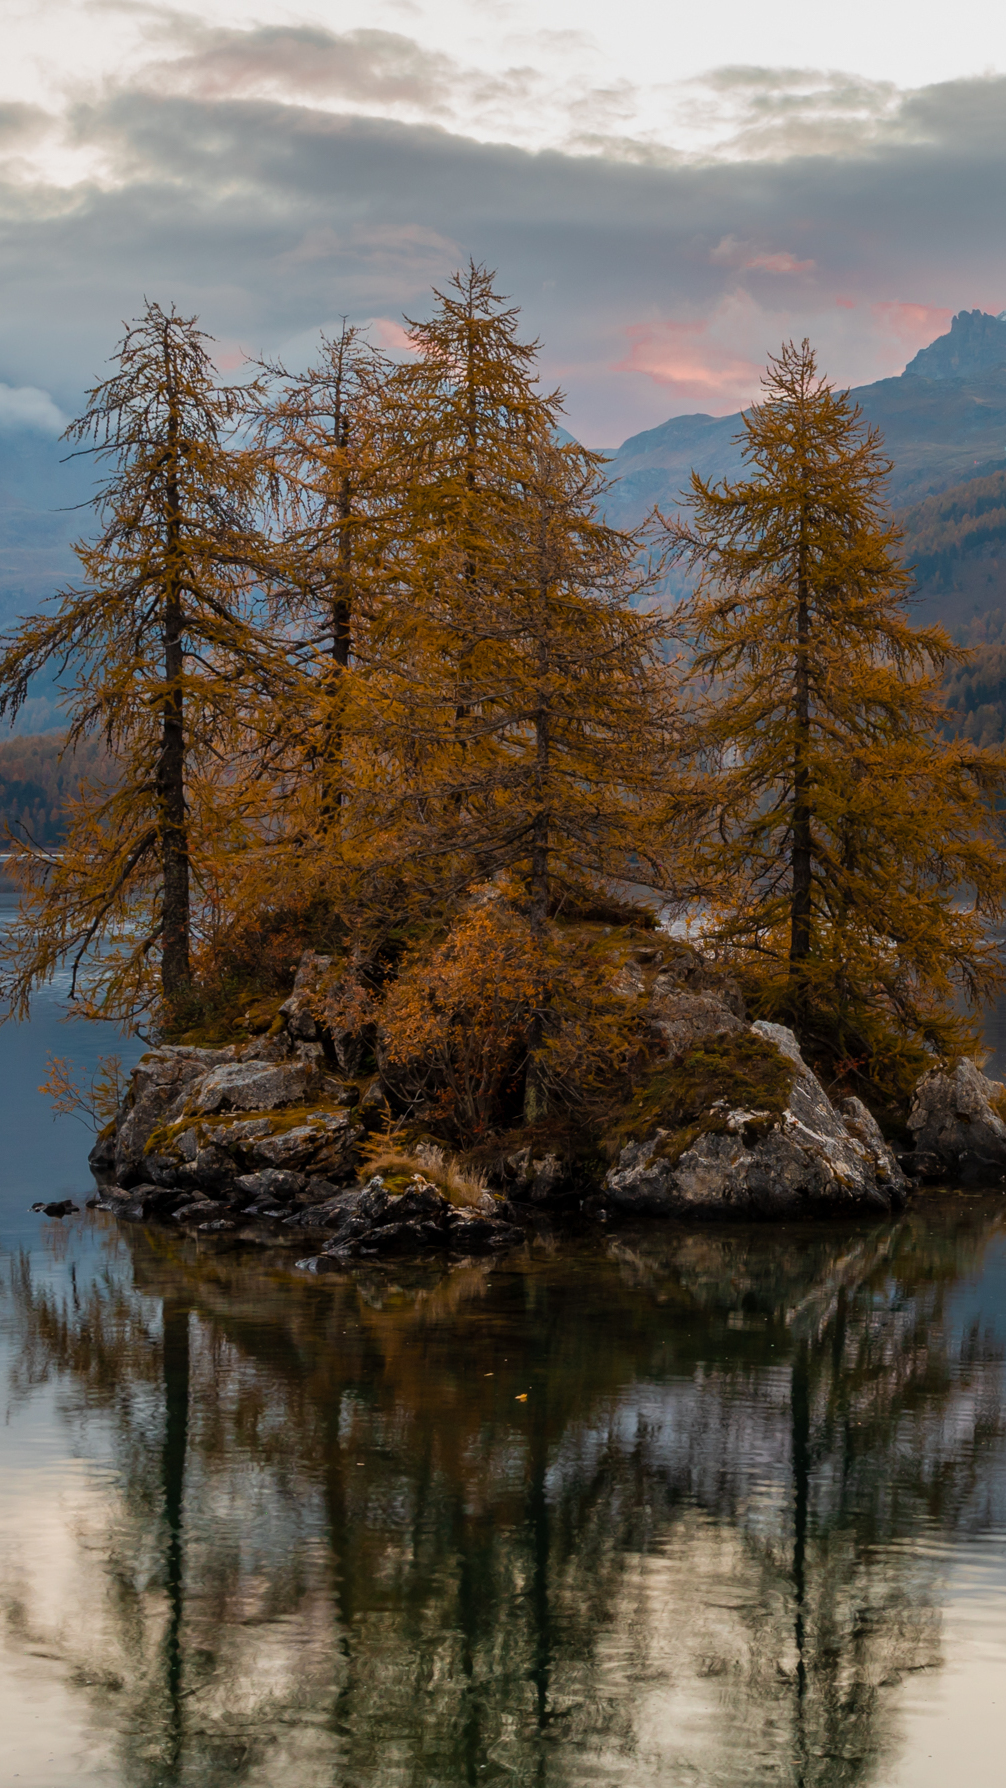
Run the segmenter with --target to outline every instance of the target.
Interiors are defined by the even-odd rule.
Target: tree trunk
[[[550,766],[550,717],[547,681],[549,665],[547,636],[548,578],[543,576],[541,586],[542,605],[541,634],[538,645],[538,700],[534,719],[536,750],[534,776],[534,795],[535,807],[532,824],[530,886],[530,922],[535,945],[542,946],[545,940],[549,902],[549,812],[547,807]],[[544,1115],[546,1101],[541,1056],[544,1033],[544,1014],[540,1002],[530,1027],[523,1113],[525,1123],[534,1123]]]
[[[345,472],[341,478],[337,507],[339,542],[332,605],[332,663],[329,675],[329,704],[324,745],[322,804],[323,821],[326,830],[338,827],[344,796],[344,727],[343,722],[344,678],[350,659],[352,619],[352,545],[349,526],[352,509],[352,486],[349,473]],[[342,451],[347,448],[349,436],[348,417],[338,408],[335,419],[337,444]]]
[[[184,664],[180,504],[176,472],[178,447],[177,420],[173,415],[169,423],[169,474],[166,485],[167,505],[167,568],[165,582],[162,633],[166,694],[163,701],[161,746],[156,770],[163,886],[161,988],[167,1003],[176,1000],[190,985],[189,853],[185,793],[185,753],[183,677]]]
[[[812,820],[810,774],[810,680],[809,676],[810,616],[804,545],[801,540],[798,565],[797,616],[797,652],[795,690],[794,778],[791,861],[792,883],[791,906],[791,936],[789,977],[797,1015],[802,1016],[806,1006],[806,987],[803,966],[810,954],[812,925]]]
[[[182,1641],[184,1570],[183,1539],[182,1533],[189,1405],[189,1313],[187,1307],[165,1299],[162,1304],[165,1424],[162,1452],[162,1488],[166,1541],[165,1568],[168,1614],[164,1645],[171,1780],[175,1780],[181,1761],[183,1742],[183,1646]]]

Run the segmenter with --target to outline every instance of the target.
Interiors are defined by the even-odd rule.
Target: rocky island
[[[304,952],[293,989],[263,1034],[216,1048],[183,1043],[154,1046],[133,1070],[122,1106],[90,1154],[103,1208],[129,1221],[170,1223],[196,1234],[293,1248],[300,1269],[322,1274],[375,1258],[440,1254],[472,1256],[517,1245],[541,1215],[614,1224],[623,1217],[698,1221],[882,1215],[902,1206],[915,1184],[951,1179],[978,1186],[1006,1183],[1006,1090],[963,1059],[952,1072],[930,1069],[916,1087],[903,1147],[893,1146],[858,1096],[832,1101],[786,1026],[748,1021],[737,986],[688,946],[657,932],[600,926],[622,993],[633,993],[651,1056],[629,1099],[572,1144],[567,1132],[550,1148],[515,1129],[494,1148],[458,1157],[430,1125],[434,1113],[408,1107],[392,1070],[363,1071],[382,1059],[381,1036],[334,1035],[314,1016],[333,962],[313,951]]]

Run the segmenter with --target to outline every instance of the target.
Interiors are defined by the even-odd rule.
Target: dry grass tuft
[[[482,1175],[462,1167],[456,1159],[434,1144],[421,1142],[412,1151],[398,1147],[386,1137],[378,1137],[363,1148],[368,1172],[381,1175],[388,1183],[391,1190],[399,1190],[398,1180],[404,1183],[418,1173],[435,1185],[458,1208],[474,1208],[488,1189],[486,1181]]]

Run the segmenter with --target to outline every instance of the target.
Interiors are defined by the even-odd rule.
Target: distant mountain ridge
[[[974,381],[1006,363],[1006,310],[995,316],[976,310],[959,312],[952,320],[950,331],[916,354],[906,367],[902,377],[935,380],[953,380]]]
[[[922,500],[974,475],[984,466],[1006,459],[1006,317],[975,311],[955,315],[949,332],[916,355],[902,374],[851,390],[867,421],[880,428],[894,466],[889,485],[890,499],[897,505]],[[609,476],[618,481],[609,510],[611,520],[627,526],[639,521],[653,503],[676,509],[693,468],[712,480],[739,475],[743,463],[736,439],[742,427],[742,412],[716,418],[702,413],[675,417],[657,427],[628,438],[609,458]]]
[[[906,561],[919,565],[920,618],[939,618],[954,629],[970,628],[985,611],[1006,610],[1006,529],[985,512],[985,493],[956,489],[1006,470],[1006,315],[962,310],[953,318],[949,331],[913,356],[903,374],[852,390],[868,422],[881,428],[894,468],[889,483],[890,500],[906,526]],[[68,459],[62,443],[24,428],[0,432],[0,627],[8,626],[17,615],[36,611],[42,601],[78,572],[70,541],[93,526],[86,505],[97,469],[89,459]],[[712,481],[741,475],[741,412],[720,418],[700,413],[678,416],[629,438],[608,457],[608,475],[615,481],[605,507],[612,524],[634,527],[656,506],[671,514],[680,507],[693,468]],[[39,686],[22,724],[34,731],[65,723],[47,687]]]

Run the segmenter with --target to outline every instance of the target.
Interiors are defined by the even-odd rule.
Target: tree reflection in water
[[[21,1344],[12,1396],[57,1378],[67,1418],[111,1422],[117,1469],[101,1532],[84,1535],[79,1570],[101,1573],[67,1659],[97,1715],[116,1729],[121,1784],[450,1785],[491,1781],[829,1785],[875,1781],[897,1738],[898,1680],[940,1662],[936,1540],[1000,1520],[1002,1347],[961,1293],[1000,1246],[996,1210],[981,1200],[946,1199],[876,1229],[649,1230],[556,1257],[321,1283],[293,1283],[257,1255],[211,1252],[161,1232],[108,1230],[105,1270],[84,1294],[59,1298],[22,1265],[10,1278],[7,1316]]]

